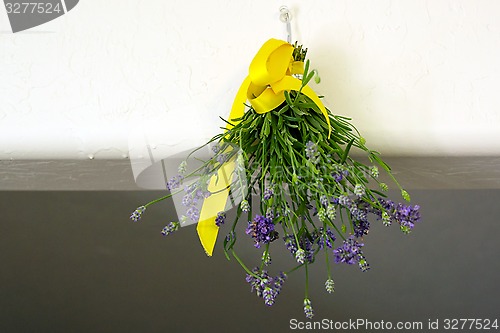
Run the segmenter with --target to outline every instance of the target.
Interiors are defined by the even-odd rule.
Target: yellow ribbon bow
[[[328,113],[320,99],[310,87],[306,86],[302,87],[302,81],[292,76],[292,74],[303,74],[303,63],[294,61],[293,56],[294,46],[284,41],[270,38],[260,49],[250,64],[248,76],[241,85],[234,100],[229,118],[229,122],[242,117],[245,111],[245,101],[249,101],[255,111],[260,114],[269,112],[281,105],[285,100],[285,91],[299,91],[311,99],[318,106],[330,129],[330,121]],[[208,256],[212,255],[218,233],[219,228],[215,223],[216,214],[225,210],[231,179],[230,179],[235,166],[234,160],[224,163],[219,169],[217,175],[211,178],[208,189],[212,194],[203,203],[197,228],[198,235],[202,245]],[[226,129],[230,129],[233,125],[228,125]]]

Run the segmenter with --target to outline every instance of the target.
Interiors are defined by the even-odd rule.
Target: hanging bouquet
[[[326,257],[327,268],[326,291],[330,293],[334,291],[330,262],[358,265],[363,272],[370,268],[363,252],[363,239],[370,229],[370,215],[387,226],[397,223],[404,234],[409,233],[420,219],[419,207],[394,202],[386,198],[387,185],[378,179],[380,168],[389,175],[401,192],[402,198],[409,202],[411,197],[399,184],[378,153],[367,148],[364,140],[348,118],[332,114],[308,85],[311,80],[320,81],[316,71],[310,69],[309,60],[305,61],[307,49],[271,38],[261,48],[251,63],[248,76],[240,87],[229,117],[225,122],[224,132],[214,137],[206,144],[212,148],[212,156],[203,160],[194,156],[198,150],[193,151],[179,166],[178,173],[166,183],[170,194],[139,207],[131,215],[132,221],[139,221],[147,206],[181,193],[185,210],[178,221],[169,223],[161,232],[167,236],[187,224],[196,223],[200,240],[207,254],[211,257],[220,226],[227,224],[225,212],[233,206],[237,212],[223,243],[226,259],[235,258],[246,273],[246,281],[267,306],[272,306],[289,274],[300,268],[305,271],[306,281],[303,309],[307,318],[313,318],[313,310],[308,291],[308,268],[321,253]],[[237,223],[245,223],[246,235],[262,253],[260,262],[251,269],[236,254],[235,245],[240,236],[236,230]],[[272,247],[284,244],[297,263],[290,270],[271,277],[267,269],[271,262]],[[367,153],[371,165],[365,165],[349,155],[352,147]]]

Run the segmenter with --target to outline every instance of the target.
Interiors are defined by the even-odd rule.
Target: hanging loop
[[[291,43],[292,38],[291,33],[291,25],[290,23],[291,19],[291,15],[289,10],[287,6],[282,6],[279,8],[280,14],[280,21],[286,24],[287,32],[287,42],[290,43]]]

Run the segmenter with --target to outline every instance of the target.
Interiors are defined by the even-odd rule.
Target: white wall
[[[199,143],[216,132],[221,123],[217,116],[227,116],[234,95],[247,70],[249,62],[262,43],[270,37],[286,38],[284,24],[278,20],[280,6],[286,4],[292,12],[293,37],[308,47],[312,65],[319,70],[323,82],[313,89],[326,96],[326,102],[335,113],[350,116],[367,139],[369,145],[387,155],[498,155],[500,147],[500,2],[495,0],[410,0],[404,1],[376,0],[311,0],[305,1],[247,0],[241,1],[81,0],[77,7],[61,18],[23,33],[11,34],[5,10],[0,7],[0,159],[69,159],[93,157],[103,159],[127,158],[129,129],[156,134],[153,144],[167,145],[167,150],[188,137]]]

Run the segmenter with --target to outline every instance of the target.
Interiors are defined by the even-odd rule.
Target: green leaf
[[[310,114],[304,111],[299,107],[295,107],[293,108],[292,108],[298,117],[299,116],[306,116]]]
[[[232,126],[235,126],[233,125],[235,124],[231,123],[223,118],[219,116],[220,119],[224,122]],[[241,118],[239,119],[232,119],[236,121],[237,121],[241,119]]]
[[[354,142],[354,139],[351,139],[346,148],[342,157],[342,159],[340,164],[344,164],[348,156],[349,151],[351,147]]]
[[[277,113],[278,116],[282,115],[284,112],[288,111],[290,107],[288,106],[290,105],[284,105]],[[288,94],[287,90],[286,92],[285,90],[285,94]]]
[[[314,72],[312,72],[308,74],[306,78],[305,74],[303,78],[302,85],[303,87],[307,85],[314,76]]]
[[[391,172],[391,168],[378,156],[378,153],[372,151],[369,156],[370,156],[372,160],[373,158],[372,162],[374,161],[378,163],[384,169],[388,172]]]
[[[278,130],[280,131],[282,129],[283,125],[283,117],[278,116]]]
[[[310,124],[317,129],[320,130],[323,128],[324,128],[317,119],[314,118],[316,117],[310,117],[307,119]]]
[[[295,105],[292,100],[291,101],[290,95],[288,91],[284,91],[284,93],[285,99],[288,105],[293,107]]]
[[[303,78],[304,78],[308,75],[309,71],[310,61],[308,60],[307,59],[304,67]],[[303,85],[305,85],[304,83]]]
[[[300,102],[298,105],[302,108],[312,109],[318,106],[313,102]]]
[[[288,116],[286,115],[282,115],[283,118],[288,121],[293,121],[298,122],[302,121],[302,119],[297,117]]]
[[[317,134],[321,133],[320,132],[317,128],[318,127],[311,124],[312,125],[308,126],[308,130],[309,130]],[[310,123],[310,120],[309,121]]]
[[[383,197],[387,197],[387,196],[386,194],[381,192],[377,190],[371,189],[371,193],[372,192],[378,195]]]

